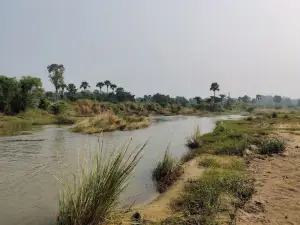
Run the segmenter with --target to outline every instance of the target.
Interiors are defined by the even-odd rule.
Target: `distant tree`
[[[241,100],[245,103],[249,103],[251,99],[249,96],[246,95],[242,97]]]
[[[72,83],[71,83],[69,84],[68,84],[67,88],[68,94],[68,98],[69,96],[70,100],[75,100],[75,97],[77,90],[76,86]]]
[[[298,106],[300,106],[300,100],[299,98],[297,102]]]
[[[273,101],[277,104],[278,104],[282,101],[282,97],[277,95],[276,94],[273,98]]]
[[[117,85],[113,84],[111,84],[110,87],[112,90],[113,92],[117,87]]]
[[[202,100],[202,98],[198,96],[194,97],[195,101],[196,99],[197,104],[200,104]]]
[[[221,99],[221,103],[223,106],[223,101],[226,96],[225,94],[221,94],[219,95]]]
[[[102,91],[101,90],[103,86],[104,86],[106,85],[102,82],[98,82],[96,85],[96,87],[98,87],[100,91],[101,94]]]
[[[82,81],[81,86],[80,84],[80,89],[84,89],[85,92],[87,88],[90,87],[89,83],[86,81]]]
[[[120,87],[118,87],[117,89],[116,87],[116,92],[124,92],[124,88]]]
[[[47,69],[49,73],[49,77],[51,82],[54,86],[55,87],[56,101],[58,98],[58,91],[60,87],[61,84],[64,83],[64,73],[65,69],[63,65],[61,64],[52,64],[48,66]]]
[[[67,87],[68,86],[64,83],[60,84],[60,91],[61,89],[60,96],[62,100],[64,96],[64,91]]]
[[[107,94],[108,92],[108,88],[110,87],[111,83],[109,80],[105,80],[107,81],[104,81],[105,86],[106,84],[107,90]]]
[[[211,84],[210,91],[213,91],[214,92],[214,96],[213,100],[215,101],[215,93],[216,91],[220,91],[219,86],[220,85],[216,82],[215,82]]]

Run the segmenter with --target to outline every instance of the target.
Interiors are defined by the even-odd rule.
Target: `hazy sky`
[[[139,96],[160,92],[174,96],[179,95],[190,97],[198,95],[204,97],[210,95],[209,87],[212,82],[218,82],[222,93],[231,92],[231,96],[263,94],[279,94],[296,98],[300,96],[300,0],[295,0],[105,0],[0,0],[0,74],[19,77],[23,75],[41,76],[45,88],[49,91],[53,89],[48,77],[46,68],[49,63],[62,63],[66,66],[65,79],[67,83],[73,82],[78,86],[82,80],[87,80],[94,90],[96,82],[108,79]]]

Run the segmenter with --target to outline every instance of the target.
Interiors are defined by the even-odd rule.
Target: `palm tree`
[[[102,91],[101,90],[102,88],[105,84],[103,82],[99,82],[96,84],[96,88],[97,86],[100,90],[100,94]]]
[[[197,104],[200,104],[201,100],[202,100],[201,97],[197,96],[193,98],[196,100]]]
[[[64,83],[61,83],[59,86],[61,90],[60,96],[62,100],[64,96],[64,91],[67,87],[68,86]]]
[[[215,82],[211,84],[210,91],[213,91],[214,93],[213,101],[214,100],[215,102],[215,93],[216,91],[220,91],[219,86],[220,85],[216,82]]]
[[[110,87],[112,90],[113,92],[117,87],[117,85],[113,84],[111,84]]]
[[[105,81],[104,82],[105,86],[106,84],[107,89],[107,93],[108,93],[108,89],[111,84],[112,83],[108,80],[107,80]]]
[[[258,101],[262,99],[262,95],[258,94],[256,96],[256,103],[258,107]]]
[[[223,105],[223,101],[226,96],[225,94],[221,94],[219,95],[221,99],[221,105]]]
[[[83,87],[84,91],[89,87],[90,87],[89,83],[86,81],[82,81],[81,86],[80,84],[80,89],[82,89]]]
[[[116,92],[124,92],[124,88],[120,87],[117,87],[116,90]]]
[[[72,83],[70,83],[69,85],[68,83],[67,90],[69,93],[69,97],[72,101],[73,100],[75,99],[75,95],[77,91],[77,90],[76,86]]]

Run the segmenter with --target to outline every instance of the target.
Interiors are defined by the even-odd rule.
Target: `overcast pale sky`
[[[66,66],[65,79],[67,83],[73,82],[78,86],[82,80],[87,80],[94,90],[96,82],[108,79],[138,96],[160,92],[174,96],[179,95],[190,97],[198,95],[204,97],[210,95],[209,87],[212,82],[219,82],[222,94],[230,92],[232,96],[263,94],[278,94],[295,98],[300,97],[300,0],[295,0],[108,0],[0,0],[0,74],[19,77],[23,75],[41,76],[45,88],[49,91],[53,89],[48,77],[46,68],[49,63],[62,63]]]

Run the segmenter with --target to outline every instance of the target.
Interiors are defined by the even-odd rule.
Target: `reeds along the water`
[[[175,183],[180,177],[183,171],[182,166],[179,161],[172,156],[169,152],[168,147],[165,152],[164,156],[158,163],[156,167],[153,171],[152,176],[153,181],[156,183],[157,191],[162,192],[166,191],[168,187]]]
[[[73,179],[67,179],[66,181],[62,181],[63,189],[59,198],[59,211],[58,224],[74,225],[99,224],[106,221],[108,217],[113,211],[118,204],[120,195],[126,186],[130,177],[131,173],[138,163],[141,158],[141,153],[146,144],[132,151],[129,150],[129,142],[119,149],[110,154],[106,154],[102,144],[100,144],[100,151],[91,156],[91,165],[90,167],[86,161],[84,165],[80,164],[77,174],[73,174]]]

